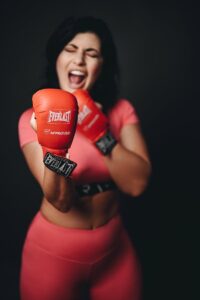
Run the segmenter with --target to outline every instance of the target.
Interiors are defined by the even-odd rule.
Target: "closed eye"
[[[90,48],[86,50],[87,55],[91,56],[89,57],[100,58],[101,56],[100,52],[95,49],[91,48]]]
[[[64,50],[68,52],[75,52],[76,50],[76,48],[72,47],[65,47]]]

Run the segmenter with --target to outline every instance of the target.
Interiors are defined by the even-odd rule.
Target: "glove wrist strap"
[[[116,139],[113,136],[110,131],[107,131],[105,135],[103,135],[100,139],[95,142],[96,147],[98,148],[103,155],[108,155],[112,150],[117,143]]]
[[[76,163],[66,158],[55,155],[49,152],[47,152],[44,157],[43,161],[46,167],[59,175],[66,177],[69,177],[77,165]]]

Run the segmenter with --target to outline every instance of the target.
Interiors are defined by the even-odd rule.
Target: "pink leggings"
[[[39,211],[33,220],[28,232],[24,246],[22,260],[20,284],[21,300],[83,300],[81,293],[83,286],[87,286],[91,300],[139,300],[141,292],[141,283],[140,268],[135,251],[127,234],[123,227],[119,214],[113,218],[105,225],[92,230],[68,228],[64,228],[51,223],[43,217]]]

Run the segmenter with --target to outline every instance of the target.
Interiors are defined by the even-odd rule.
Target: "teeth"
[[[84,73],[78,70],[74,70],[69,73],[75,75],[83,76],[86,75]]]

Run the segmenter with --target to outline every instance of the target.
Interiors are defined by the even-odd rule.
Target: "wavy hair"
[[[47,41],[46,50],[47,65],[46,70],[46,82],[43,87],[59,88],[59,84],[57,75],[56,70],[56,61],[58,56],[68,42],[69,43],[73,38],[76,34],[80,33],[91,32],[96,34],[100,39],[101,43],[102,55],[104,60],[101,72],[99,77],[93,86],[90,92],[91,96],[97,101],[103,104],[104,110],[107,111],[117,100],[119,89],[119,79],[120,75],[116,47],[114,43],[112,35],[107,25],[103,20],[89,16],[77,18],[75,17],[69,17],[64,20],[56,29],[51,35]]]

